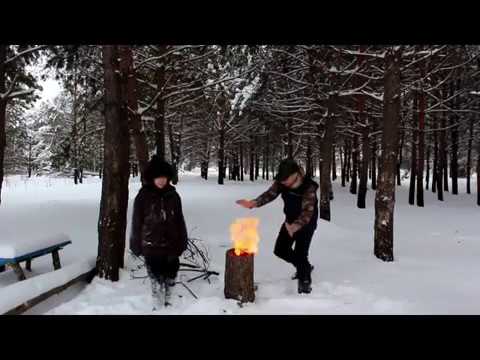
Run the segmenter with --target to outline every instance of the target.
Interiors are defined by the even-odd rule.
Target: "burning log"
[[[254,276],[254,255],[244,252],[236,256],[235,249],[231,248],[226,253],[225,282],[224,294],[226,299],[234,299],[242,302],[253,302],[255,299]]]
[[[255,218],[247,218],[245,219],[239,219],[230,226],[231,236],[234,243],[234,248],[230,249],[226,252],[225,273],[225,283],[224,294],[226,298],[238,300],[242,303],[247,302],[253,302],[255,299],[254,274],[254,255],[257,251],[257,246],[259,239],[257,228],[259,220]]]

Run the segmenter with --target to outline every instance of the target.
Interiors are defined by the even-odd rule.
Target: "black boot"
[[[304,293],[308,294],[312,292],[311,281],[309,280],[300,280],[299,278],[298,283],[298,292],[299,294]]]
[[[291,279],[294,280],[298,279],[298,272],[295,272],[295,273],[292,277]],[[311,266],[311,271],[315,270],[314,269],[314,266],[313,265],[309,265]]]
[[[166,283],[170,286],[172,287],[175,286],[176,282],[176,279],[174,278],[167,277],[166,279]]]
[[[311,274],[312,266],[310,266],[310,270],[305,271],[305,273],[298,277],[298,292],[299,294],[304,293],[308,294],[312,291],[311,284]]]

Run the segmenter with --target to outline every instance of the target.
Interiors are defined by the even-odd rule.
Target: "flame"
[[[239,256],[243,253],[251,254],[255,254],[258,250],[259,234],[258,236],[257,227],[259,223],[259,219],[255,218],[242,218],[236,220],[230,227],[231,238],[234,244],[234,251],[237,256]]]

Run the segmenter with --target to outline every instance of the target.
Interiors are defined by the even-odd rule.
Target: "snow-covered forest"
[[[18,232],[31,237],[39,227],[41,236],[63,231],[74,240],[64,251],[66,264],[92,259],[97,272],[91,284],[79,290],[70,306],[65,300],[51,307],[51,313],[148,313],[141,304],[149,294],[141,280],[131,280],[129,272],[138,260],[129,256],[128,247],[132,202],[140,186],[147,161],[155,154],[172,164],[175,172],[173,183],[181,194],[189,232],[209,249],[210,267],[221,275],[192,283],[195,299],[187,292],[172,313],[243,313],[392,313],[461,312],[479,312],[480,308],[469,304],[468,272],[479,273],[473,257],[480,251],[479,234],[474,224],[480,210],[480,52],[479,46],[430,45],[368,46],[347,45],[138,45],[0,45],[0,242],[15,242]],[[312,247],[314,291],[309,299],[281,292],[282,280],[290,278],[272,258],[272,243],[282,219],[280,201],[253,214],[260,218],[260,247],[255,264],[259,303],[241,308],[229,305],[222,293],[225,251],[230,245],[228,227],[237,217],[251,216],[253,212],[237,208],[235,200],[259,195],[271,185],[281,159],[294,158],[319,185],[319,223]],[[464,300],[452,308],[433,299],[444,288],[432,285],[451,266],[462,267],[445,281],[462,285]],[[50,101],[42,100],[40,83],[48,77],[57,80],[62,90]],[[12,272],[0,272],[0,291],[14,285]],[[100,298],[110,292],[117,307],[110,311]],[[382,273],[397,279],[397,287],[380,277]],[[430,285],[414,284],[424,273]],[[90,300],[98,306],[94,309],[77,305]],[[63,217],[58,207],[77,215]],[[125,298],[140,295],[130,306]],[[358,282],[350,288],[344,280]],[[459,242],[466,248],[457,252]],[[43,203],[48,216],[41,214]],[[334,260],[345,265],[340,270]]]

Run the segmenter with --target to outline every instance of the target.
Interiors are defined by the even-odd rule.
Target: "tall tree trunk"
[[[399,131],[401,131],[400,146],[399,144],[398,159],[396,172],[397,178],[397,185],[399,186],[403,185],[401,183],[401,167],[403,160],[403,150],[405,134],[405,131],[401,130]]]
[[[269,174],[270,168],[269,170],[270,152],[269,139],[267,136],[266,145],[266,156],[265,160],[266,162],[265,166],[266,170],[266,180],[269,180]]]
[[[328,101],[328,115],[326,119],[324,136],[321,140],[320,151],[321,160],[320,165],[321,165],[320,176],[320,218],[330,221],[331,217],[330,207],[331,189],[332,187],[331,182],[330,171],[332,152],[332,147],[334,134],[337,99],[337,95],[330,95]]]
[[[210,157],[210,143],[208,138],[205,138],[203,146],[203,148],[201,160],[201,177],[206,180],[208,180],[208,172]]]
[[[415,200],[415,185],[416,181],[417,159],[417,139],[418,133],[416,129],[418,124],[417,123],[417,109],[418,111],[417,105],[418,95],[415,91],[413,104],[412,127],[412,137],[411,152],[410,171],[410,175],[409,198],[409,204],[414,206]]]
[[[350,193],[353,194],[357,194],[357,183],[358,161],[358,139],[357,135],[354,135],[353,138],[352,160],[352,171],[351,176]]]
[[[74,75],[73,79],[74,83],[73,92],[73,97],[72,126],[72,148],[73,156],[74,178],[74,184],[77,185],[78,183],[79,174],[78,151],[78,139],[77,116],[77,59],[75,56],[74,65]]]
[[[443,141],[441,145],[442,156],[443,172],[443,179],[444,191],[449,191],[448,176],[448,159],[447,144],[448,142],[446,126],[447,126],[445,113],[444,115],[443,113],[441,124]]]
[[[480,206],[480,139],[478,139],[477,148],[477,164],[476,168],[477,176],[477,205]]]
[[[102,45],[105,92],[105,121],[104,144],[104,174],[102,182],[102,192],[98,225],[99,239],[99,248],[97,260],[97,272],[99,277],[115,281],[119,280],[119,268],[123,267],[123,258],[125,247],[125,239],[128,199],[128,182],[129,136],[128,119],[125,100],[122,96],[118,58],[119,58],[118,47],[113,45]]]
[[[266,139],[263,147],[262,162],[262,179],[265,180],[266,170],[268,153],[267,148],[267,144],[265,143],[269,140],[267,139]],[[268,167],[267,170],[268,172]]]
[[[254,146],[253,136],[250,140],[249,153],[249,173],[250,181],[254,182],[255,171]]]
[[[157,108],[155,112],[155,135],[156,153],[161,160],[165,160],[165,102],[162,95],[158,96],[157,103],[156,101]],[[156,78],[157,91],[162,92],[165,86],[165,65],[163,62],[160,67],[157,69],[155,74]],[[160,56],[166,53],[166,46],[162,45],[160,47]]]
[[[4,176],[4,161],[6,142],[6,99],[0,99],[0,205],[1,203],[1,194]],[[0,93],[6,93],[6,81],[5,66],[4,64],[6,60],[7,50],[8,45],[4,45],[0,44]]]
[[[438,179],[437,180],[438,173],[438,169],[439,163],[438,158],[439,154],[438,149],[438,141],[437,122],[435,117],[433,120],[433,132],[434,144],[433,157],[434,155],[432,174],[432,192],[435,193],[437,189]]]
[[[453,126],[451,130],[451,163],[450,161],[451,171],[450,171],[452,182],[452,195],[458,195],[458,123],[459,117],[455,114],[450,117],[451,126]],[[453,101],[454,105],[454,109],[458,109],[458,99]],[[452,91],[451,96],[455,95],[454,94],[454,89],[452,83]],[[457,79],[457,88],[459,88],[459,82]]]
[[[388,51],[385,60],[386,62],[384,80],[384,88],[382,145],[381,168],[380,176],[378,180],[378,187],[375,198],[374,252],[375,256],[384,261],[394,261],[393,251],[395,190],[395,174],[397,158],[398,144],[398,132],[400,116],[400,85],[399,54]]]
[[[357,201],[357,207],[362,209],[366,207],[366,200],[368,177],[368,166],[370,158],[369,130],[368,119],[364,119],[366,120],[362,129],[362,159],[360,167],[360,178]],[[363,104],[360,112],[360,116],[364,117],[363,112]]]
[[[467,171],[466,177],[467,175],[467,183],[466,188],[467,194],[471,194],[471,158],[472,152],[473,138],[474,124],[474,120],[473,116],[470,116],[469,123],[469,135],[467,153]]]
[[[220,114],[221,118],[220,122],[221,126],[219,130],[219,137],[218,158],[218,182],[219,186],[224,184],[224,155],[225,137],[225,133],[224,114]]]
[[[346,160],[346,181],[350,183],[351,169],[352,149],[352,141],[350,140],[349,139],[347,147]]]
[[[260,160],[259,153],[256,149],[255,152],[255,180],[258,180],[259,174]]]
[[[332,167],[331,165],[332,171],[332,181],[335,181],[337,178],[337,171],[336,166],[337,168],[336,161],[336,148],[334,143],[332,146]]]
[[[424,193],[423,182],[424,164],[424,160],[425,126],[425,110],[426,104],[425,95],[422,89],[419,94],[419,98],[418,129],[418,138],[417,171],[416,175],[417,179],[417,206],[422,207],[424,206]]]
[[[430,159],[431,149],[430,140],[426,147],[426,174],[425,189],[428,190],[429,190],[430,177]]]
[[[293,134],[291,130],[291,121],[290,117],[287,121],[287,156],[289,159],[293,159]]]
[[[445,136],[446,138],[445,123],[445,116],[446,115],[442,114],[440,136],[439,153],[439,157],[437,177],[437,197],[439,201],[443,201],[444,197],[443,198],[443,193],[445,189],[443,182],[445,181],[446,175],[445,177],[446,171],[446,151],[445,149],[446,145],[446,141]]]
[[[345,180],[346,182],[346,175],[345,166],[346,160],[345,162],[344,157],[342,154],[341,147],[340,150],[340,159],[341,177],[341,186],[344,187],[346,186]],[[346,154],[345,147],[343,153]]]
[[[28,178],[31,178],[32,172],[32,168],[33,164],[32,161],[32,141],[30,140],[28,144],[29,147],[28,154],[27,164]]]
[[[276,175],[275,170],[275,148],[273,145],[272,149],[271,156],[270,160],[271,164],[272,179],[274,179]]]
[[[371,159],[371,169],[372,173],[371,182],[371,186],[372,190],[376,190],[377,188],[377,157],[376,150],[377,146],[375,138],[372,142]]]
[[[313,177],[312,170],[312,157],[311,140],[309,136],[307,140],[306,160],[306,173],[307,177]]]
[[[141,181],[144,182],[144,174],[148,161],[148,148],[141,116],[138,112],[137,79],[134,64],[132,50],[130,46],[120,46],[119,49],[122,61],[120,63],[121,71],[127,73],[126,82],[124,89],[127,94],[129,126],[133,140],[136,156],[140,170]]]
[[[240,151],[239,149],[240,155],[240,181],[244,181],[244,156],[243,147],[243,143],[240,143],[239,148],[240,146]]]

